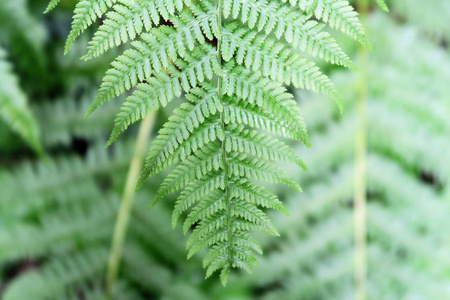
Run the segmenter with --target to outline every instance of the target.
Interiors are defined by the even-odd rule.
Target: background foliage
[[[134,145],[135,128],[128,132],[110,148],[103,149],[121,101],[113,101],[87,119],[83,117],[95,94],[103,72],[121,49],[108,51],[106,56],[86,62],[79,61],[87,44],[87,37],[81,38],[64,58],[64,42],[69,30],[74,1],[64,0],[52,14],[42,15],[47,1],[0,1],[0,204],[0,294],[2,299],[103,299],[103,282],[115,219]],[[368,295],[370,299],[449,299],[450,241],[447,234],[450,194],[450,138],[450,111],[449,4],[446,0],[420,1],[388,0],[391,11],[388,15],[373,7],[368,20],[368,35],[375,52],[369,56],[368,79],[368,146],[367,161]],[[141,188],[137,194],[125,247],[119,283],[115,286],[117,299],[349,299],[353,296],[353,230],[352,208],[355,123],[355,86],[360,74],[337,67],[325,66],[344,103],[344,114],[340,114],[329,97],[292,89],[304,113],[313,149],[298,146],[297,151],[308,165],[308,172],[285,168],[303,187],[304,193],[274,187],[290,213],[290,218],[278,213],[270,214],[282,237],[259,237],[264,251],[254,275],[234,274],[225,290],[216,277],[204,280],[200,254],[186,261],[185,242],[181,229],[171,230],[170,218],[173,200],[163,201],[150,212],[147,207],[161,179],[157,177]],[[358,61],[355,43],[343,38],[339,44]],[[171,105],[158,113],[157,123],[163,122],[172,111]]]

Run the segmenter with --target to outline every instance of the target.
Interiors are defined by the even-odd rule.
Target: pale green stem
[[[228,185],[229,185],[228,173],[227,156],[227,152],[225,146],[225,140],[222,143],[222,152],[224,176],[225,186],[226,208],[227,223],[228,243],[228,254],[230,261],[229,269],[231,269],[232,249],[232,240],[231,217],[231,202]],[[222,33],[222,21],[221,4],[221,0],[218,0],[218,8],[217,12],[218,16],[218,26],[221,35]],[[219,74],[217,83],[218,87],[218,93],[219,101],[222,101],[222,78],[223,74]],[[222,63],[221,54],[221,42],[222,36],[220,36],[217,43],[218,60],[220,67]],[[223,111],[220,114],[221,127],[223,131],[225,138],[226,132],[226,127],[225,125]]]
[[[356,111],[357,117],[355,143],[355,159],[354,182],[354,231],[355,253],[355,285],[356,289],[355,300],[365,300],[367,297],[367,290],[366,286],[367,276],[367,265],[366,224],[366,163],[367,141],[367,91],[368,51],[360,44],[358,50],[358,55],[361,73],[360,78],[356,86]],[[361,21],[364,22],[368,12],[368,0],[358,0],[358,5]]]
[[[135,192],[135,188],[137,183],[138,177],[142,167],[146,150],[154,122],[154,113],[152,113],[143,120],[140,126],[135,148],[135,152],[131,162],[121,203],[117,217],[114,232],[108,266],[106,282],[106,299],[113,300],[113,292],[115,283],[117,279],[122,255],[123,247],[127,231],[129,220],[133,205]]]

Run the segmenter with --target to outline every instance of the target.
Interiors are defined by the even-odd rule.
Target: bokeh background
[[[367,283],[364,289],[368,299],[417,300],[450,299],[450,102],[450,0],[389,0],[390,13],[382,12],[373,2],[366,22],[369,38],[375,48],[365,61],[355,42],[336,33],[342,46],[360,66],[367,66],[367,75],[318,62],[335,84],[344,103],[343,115],[330,98],[304,91],[291,89],[302,108],[314,147],[310,149],[297,145],[297,150],[309,167],[308,173],[293,167],[285,167],[303,187],[304,193],[273,187],[290,212],[290,218],[276,212],[270,215],[282,237],[257,236],[265,250],[253,275],[236,271],[224,289],[216,276],[204,280],[200,254],[186,261],[185,238],[179,226],[173,231],[169,221],[174,198],[161,202],[153,210],[147,210],[155,188],[162,180],[162,176],[153,177],[137,192],[125,245],[118,283],[115,287],[115,299],[216,300],[259,299],[326,300],[353,299],[355,294],[354,272],[355,242],[354,209],[355,171],[355,147],[358,128],[367,133],[367,153],[361,158],[367,169],[366,176],[367,214],[364,220],[367,227]],[[136,139],[137,127],[132,128],[107,150],[104,146],[122,99],[116,99],[85,120],[84,113],[94,97],[103,74],[113,59],[123,48],[108,51],[103,57],[87,62],[80,61],[92,32],[84,33],[67,56],[63,56],[64,42],[69,30],[75,0],[62,0],[60,6],[50,14],[43,15],[47,0],[0,0],[0,300],[103,299],[103,285],[115,221]],[[157,113],[155,128],[161,126],[174,107],[169,107]],[[355,106],[361,96],[361,88],[367,90],[366,111]]]

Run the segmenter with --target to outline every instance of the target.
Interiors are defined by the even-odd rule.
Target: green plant
[[[82,118],[96,87],[97,76],[115,54],[84,63],[74,60],[87,41],[80,39],[68,57],[53,60],[52,71],[39,76],[60,78],[58,92],[45,80],[36,83],[49,93],[43,98],[34,97],[35,90],[28,90],[28,74],[16,73],[38,121],[47,157],[34,158],[18,147],[11,155],[3,146],[14,142],[14,137],[3,136],[0,145],[0,296],[3,300],[105,299],[104,286],[109,246],[128,167],[133,156],[135,130],[131,129],[109,149],[103,149],[119,101],[110,102],[86,121]],[[291,214],[290,218],[273,211],[268,214],[280,234],[280,239],[255,232],[254,237],[260,244],[265,256],[258,259],[259,267],[252,277],[243,272],[233,272],[225,289],[213,278],[204,280],[200,257],[196,255],[186,262],[185,247],[186,240],[181,231],[171,229],[169,220],[173,209],[173,196],[148,211],[148,201],[153,198],[161,180],[158,175],[138,190],[131,214],[118,281],[114,286],[112,299],[217,300],[242,299],[351,299],[353,295],[353,228],[352,224],[353,152],[355,117],[353,84],[361,74],[331,66],[328,71],[343,101],[345,112],[342,116],[336,106],[329,105],[329,98],[302,91],[292,91],[305,117],[314,151],[299,146],[295,149],[308,164],[308,173],[288,165],[282,169],[294,178],[301,178],[304,194],[278,186],[272,188]],[[367,299],[424,299],[439,300],[448,298],[448,235],[445,229],[448,225],[450,181],[448,148],[450,63],[445,43],[430,41],[420,26],[396,17],[405,13],[390,5],[392,13],[385,17],[372,8],[368,24],[371,41],[375,50],[368,62],[368,109],[367,199],[368,259]],[[61,0],[62,6],[45,18],[48,31],[61,27],[61,34],[45,44],[46,61],[63,48],[64,24],[70,23],[68,11],[71,0]],[[34,0],[28,8],[35,16],[40,16],[44,1]],[[352,54],[354,43],[343,39],[343,48]],[[432,17],[444,20],[447,15],[444,9]],[[11,52],[8,60],[15,64],[20,59]],[[162,120],[167,110],[161,109],[158,116]],[[423,8],[428,8],[427,12],[435,9],[432,4]]]
[[[356,14],[349,2],[338,0],[328,1],[282,1],[230,0],[208,1],[173,0],[131,1],[96,0],[79,2],[75,8],[72,26],[65,48],[66,54],[80,34],[99,18],[105,16],[103,23],[96,32],[83,59],[88,60],[101,55],[109,49],[139,38],[131,43],[132,47],[115,59],[105,76],[95,100],[88,111],[88,115],[104,103],[134,87],[135,91],[125,101],[115,119],[115,124],[108,145],[112,144],[129,125],[142,119],[151,112],[165,106],[184,91],[188,101],[175,110],[151,146],[138,185],[142,184],[147,177],[179,163],[162,184],[153,201],[152,206],[168,194],[182,190],[173,210],[172,223],[175,227],[180,216],[192,207],[183,227],[185,232],[196,225],[188,241],[188,258],[204,248],[211,248],[203,261],[208,276],[221,269],[221,279],[225,285],[231,267],[239,267],[251,272],[252,266],[257,264],[254,252],[262,253],[261,249],[246,231],[253,230],[278,235],[277,231],[260,207],[272,208],[288,214],[276,196],[251,180],[283,183],[301,191],[300,186],[280,169],[272,165],[269,161],[281,161],[295,163],[306,170],[305,164],[284,142],[274,137],[279,136],[302,141],[306,146],[310,146],[305,124],[292,96],[282,85],[289,84],[327,94],[340,101],[332,84],[313,62],[299,54],[299,50],[311,56],[342,66],[357,69],[330,34],[322,29],[326,23],[371,48]],[[47,11],[55,7],[59,1],[50,1]]]

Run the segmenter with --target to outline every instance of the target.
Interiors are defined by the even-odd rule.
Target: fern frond
[[[179,57],[183,57],[186,50],[183,44],[179,44],[175,43],[174,35],[178,35],[172,28],[167,26],[161,26],[142,36],[142,41],[136,41],[132,43],[133,47],[120,56],[112,63],[112,67],[107,71],[97,97],[86,114],[89,115],[103,103],[110,100],[137,85],[138,81],[143,81],[159,71],[163,68],[167,68],[169,64],[169,60],[175,60]]]
[[[299,55],[287,47],[282,43],[276,41],[254,31],[249,30],[244,27],[240,27],[238,23],[230,23],[224,27],[222,41],[222,55],[226,62],[235,56],[236,62],[241,65],[244,64],[246,68],[255,71],[261,70],[262,75],[289,85],[291,83],[296,87],[309,89],[327,94],[337,99],[337,94],[332,84],[328,78],[320,72],[319,68],[314,63]]]
[[[94,278],[103,272],[108,258],[108,251],[104,248],[93,248],[85,252],[78,253],[74,255],[68,255],[57,258],[45,265],[40,273],[34,271],[25,273],[5,290],[3,298],[7,300],[22,299],[30,298],[37,299],[61,299],[66,293],[67,286],[71,284],[81,283],[89,278]]]
[[[193,50],[195,41],[196,41],[201,45],[205,44],[206,40],[205,37],[210,40],[221,35],[218,25],[218,20],[215,6],[207,1],[201,2],[202,7],[195,5],[190,1],[186,1],[189,11],[185,10],[179,14],[178,18],[170,18],[174,25],[174,26],[182,35],[185,38],[190,50]],[[181,36],[177,39],[178,43]]]
[[[165,106],[173,100],[174,96],[181,96],[182,91],[189,92],[190,89],[196,87],[206,79],[211,79],[218,67],[216,52],[213,48],[204,48],[205,51],[197,51],[189,55],[187,53],[183,59],[178,59],[175,66],[169,65],[166,71],[162,71],[150,78],[146,79],[146,83],[138,84],[133,94],[127,98],[116,117],[114,127],[107,145],[111,145],[117,138],[121,132],[125,131],[129,125],[143,118],[151,111],[159,109],[160,105]]]
[[[246,0],[225,0],[223,3],[223,12],[225,17],[231,16],[234,19],[239,19],[251,28],[255,28],[259,31],[263,31],[267,34],[273,31],[279,40],[282,36],[293,47],[307,52],[313,56],[317,56],[329,62],[351,68],[357,70],[356,66],[341,49],[333,38],[326,32],[322,30],[324,25],[309,19],[309,15],[303,15],[287,4],[281,5],[276,1],[270,2],[266,1]]]
[[[175,206],[172,216],[172,226],[175,227],[178,220],[179,216],[191,206],[212,192],[216,189],[220,187],[223,189],[225,185],[225,179],[222,174],[215,172],[200,179],[194,181],[189,184],[186,188],[180,195],[177,200]]]
[[[24,139],[37,153],[42,153],[43,149],[40,140],[40,130],[38,125],[32,112],[28,106],[26,96],[22,91],[19,85],[18,80],[12,72],[12,67],[6,60],[6,52],[0,47],[0,76],[2,79],[0,83],[0,116],[4,122],[8,125]]]
[[[104,148],[98,145],[87,153],[86,159],[82,160],[77,156],[62,157],[52,160],[44,160],[34,164],[27,163],[17,167],[13,172],[1,172],[0,188],[3,192],[0,201],[0,214],[3,222],[13,224],[30,216],[35,216],[58,203],[66,205],[79,201],[85,197],[99,197],[98,190],[93,180],[93,176],[116,172],[120,170],[125,170],[130,160],[129,156],[132,151],[132,143],[117,143],[113,154],[108,154]],[[22,201],[16,201],[18,197]]]
[[[192,37],[190,32],[198,26],[197,22],[184,24],[176,30],[168,26],[160,26],[140,36],[143,41],[136,41],[132,43],[134,49],[130,49],[120,56],[112,63],[112,67],[106,73],[96,99],[86,114],[89,115],[103,103],[123,93],[151,76],[158,73],[162,70],[167,69],[173,61],[176,65],[177,58],[184,58],[187,54],[186,46],[192,52],[194,45],[194,40],[204,44],[203,36],[197,34]],[[197,80],[191,77],[190,80]]]
[[[204,248],[211,246],[215,244],[219,247],[226,245],[231,248],[232,252],[240,252],[242,246],[253,261],[253,252],[247,252],[243,245],[239,245],[240,231],[259,231],[277,236],[278,232],[265,214],[254,205],[247,202],[245,200],[236,198],[233,202],[233,209],[231,213],[231,217],[227,216],[226,210],[222,210],[203,219],[190,236],[187,243],[187,248],[189,249],[188,258]],[[227,267],[230,263],[230,258],[234,267],[240,267],[235,265],[234,259],[239,260],[246,260],[246,257],[231,257],[225,258],[222,256],[218,258],[224,263],[213,271],[222,268],[226,272]],[[214,267],[213,262],[209,262],[206,258],[205,265]],[[230,246],[230,238],[237,238]],[[229,235],[227,230],[231,230],[236,233]],[[247,261],[243,261],[244,266],[250,266]],[[210,251],[214,251],[213,247]],[[247,271],[252,269],[250,268]]]
[[[299,53],[320,58],[331,63],[355,69],[355,65],[343,51],[332,36],[324,30],[325,22],[364,44],[369,45],[354,11],[346,1],[332,0],[311,3],[319,20],[313,20],[310,11],[302,5],[295,7],[296,1],[238,0],[223,0],[219,1],[161,0],[94,0],[80,2],[77,6],[71,33],[67,43],[67,50],[79,34],[95,21],[105,15],[105,19],[90,43],[85,60],[102,55],[107,50],[133,40],[130,48],[113,61],[104,78],[96,98],[88,111],[87,116],[104,103],[132,89],[132,95],[127,97],[116,117],[108,146],[129,126],[183,94],[188,101],[175,109],[150,147],[138,185],[142,185],[146,178],[178,163],[161,185],[152,202],[152,206],[168,194],[180,191],[172,215],[172,226],[176,225],[180,217],[187,215],[183,228],[186,233],[195,224],[187,244],[189,258],[204,248],[210,248],[204,260],[207,277],[219,270],[221,280],[224,285],[232,268],[241,268],[250,272],[257,265],[256,256],[262,249],[248,231],[260,231],[277,236],[278,232],[261,208],[272,208],[287,214],[287,211],[275,195],[261,186],[261,181],[285,184],[301,191],[300,185],[282,170],[272,165],[271,161],[294,163],[306,170],[304,162],[279,136],[299,140],[307,146],[311,146],[302,115],[292,96],[282,84],[286,84],[327,94],[340,102],[332,83],[313,62]]]
[[[117,102],[111,102],[104,106],[102,110],[95,113],[94,118],[86,119],[84,117],[86,111],[89,107],[93,98],[95,97],[95,91],[89,91],[78,101],[72,96],[64,97],[53,102],[47,102],[33,106],[33,110],[38,119],[41,131],[46,133],[42,137],[43,143],[47,146],[51,147],[59,145],[70,145],[74,137],[83,138],[92,142],[95,138],[102,136],[110,131],[110,120],[113,118],[120,106]]]
[[[294,6],[296,5],[300,7],[305,13],[310,14],[314,13],[317,19],[329,24],[331,28],[335,28],[343,32],[352,38],[358,41],[365,46],[370,49],[372,48],[365,35],[363,27],[358,18],[358,13],[353,8],[349,2],[344,0],[318,0],[314,1],[306,0],[289,0],[289,3]],[[282,2],[287,2],[287,0],[282,0]]]
[[[274,194],[267,190],[261,186],[253,183],[245,179],[240,179],[235,181],[230,184],[230,197],[238,197],[242,199],[245,199],[249,202],[262,207],[274,209],[281,212],[286,215],[290,215],[287,210]]]
[[[188,155],[207,144],[217,139],[221,133],[221,129],[218,123],[218,119],[217,118],[203,124],[181,144],[179,144],[173,134],[173,130],[168,128],[164,128],[161,130],[163,134],[159,140],[155,141],[149,152],[140,180],[140,185],[150,175],[158,172],[176,163],[181,159],[183,159]],[[167,129],[168,134],[164,135],[165,129]],[[166,149],[164,153],[158,149]]]
[[[235,100],[231,97],[227,98],[225,98],[224,115],[224,122],[227,124],[234,124],[232,123],[247,125],[252,128],[264,130],[271,133],[288,138],[293,139],[301,140],[301,136],[290,127],[280,123],[277,117],[258,106],[254,103],[250,103],[242,100]]]
[[[272,183],[283,183],[296,189],[302,191],[300,186],[283,171],[263,159],[259,158],[255,158],[251,159],[247,158],[245,154],[244,155],[230,155],[229,170],[230,174],[235,176],[249,178],[257,180],[264,181]]]
[[[194,104],[186,103],[176,110],[169,120],[160,131],[158,136],[151,147],[145,164],[144,171],[141,177],[143,181],[147,176],[165,168],[178,161],[180,154],[182,159],[186,156],[212,141],[215,140],[219,126],[217,122],[217,118],[210,121],[204,121],[210,116],[214,116],[215,112],[223,110],[222,103],[218,101],[217,92],[215,89],[208,91],[198,89],[191,94],[188,97]]]
[[[269,112],[283,119],[282,126],[285,123],[297,132],[299,139],[307,146],[311,146],[306,130],[306,126],[304,123],[300,110],[293,99],[292,95],[286,92],[286,90],[282,85],[267,79],[261,79],[258,72],[254,73],[240,68],[235,69],[225,69],[224,88],[223,86],[224,93],[230,96],[234,95],[253,104],[254,103]]]
[[[54,9],[54,8],[59,4],[60,0],[51,0],[46,9],[44,12],[45,13],[47,13]]]
[[[127,42],[129,40],[133,40],[145,30],[146,32],[150,31],[152,27],[159,25],[161,17],[166,20],[175,13],[175,7],[178,11],[182,9],[183,2],[179,0],[175,1],[165,1],[165,4],[162,0],[144,1],[140,0],[131,2],[122,0],[120,3],[113,6],[113,10],[106,14],[106,18],[103,23],[96,32],[88,47],[88,53],[82,58],[86,61],[102,54],[109,49]]]
[[[306,170],[307,168],[303,161],[301,159],[292,149],[282,142],[264,134],[255,131],[244,129],[244,126],[229,126],[229,132],[224,141],[226,152],[234,152],[249,153],[267,160],[271,160],[296,163],[299,166]]]
[[[88,208],[80,206],[70,206],[60,209],[55,212],[45,214],[45,218],[40,218],[38,226],[34,225],[11,226],[8,231],[0,232],[0,257],[2,261],[22,259],[28,257],[39,257],[45,254],[70,249],[73,245],[74,238],[79,242],[98,241],[102,240],[107,241],[110,237],[110,228],[113,224],[117,208],[118,198],[114,196],[108,195],[104,199]],[[98,197],[98,193],[94,193],[85,196],[79,195],[84,198],[76,200],[93,199],[90,197]],[[96,231],[90,231],[89,228],[96,228]],[[70,222],[66,221],[70,218]]]
[[[157,193],[154,198],[154,202],[169,194],[177,191],[190,183],[193,178],[200,179],[212,171],[217,171],[222,163],[221,156],[221,149],[216,143],[209,143],[190,156],[186,157],[166,178],[160,186]]]
[[[217,213],[217,212],[226,208],[225,194],[220,190],[215,190],[211,193],[203,200],[197,205],[192,210],[187,217],[184,222],[183,227],[183,232],[186,234],[191,227],[193,225],[197,222],[204,219],[208,216]]]
[[[82,33],[99,18],[101,18],[106,12],[117,0],[83,0],[78,2],[75,8],[74,13],[71,30],[67,39],[64,52],[67,54],[70,49],[78,36]]]

